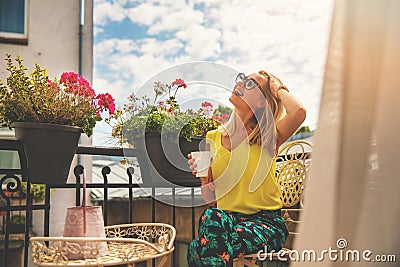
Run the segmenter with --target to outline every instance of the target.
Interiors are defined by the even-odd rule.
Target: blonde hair
[[[256,126],[253,130],[248,137],[248,142],[250,145],[255,144],[260,146],[268,150],[272,156],[275,154],[276,146],[276,136],[277,132],[276,127],[276,122],[280,120],[285,114],[285,109],[282,104],[280,100],[273,95],[270,88],[270,84],[271,78],[276,80],[283,86],[280,79],[264,70],[261,70],[256,73],[267,80],[267,87],[262,92],[266,99],[267,103],[263,109],[259,109],[254,116],[257,122]],[[237,122],[236,123],[237,118],[232,114],[228,121],[223,125],[218,128],[224,136],[234,132]]]

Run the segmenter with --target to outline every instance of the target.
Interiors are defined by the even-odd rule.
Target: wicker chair
[[[262,260],[271,261],[280,261],[285,262],[289,260],[288,255],[293,244],[293,239],[297,234],[296,229],[299,222],[299,214],[303,206],[303,194],[308,174],[309,166],[311,161],[310,156],[312,146],[308,141],[298,140],[286,144],[280,148],[278,154],[276,175],[282,194],[281,198],[283,203],[282,216],[285,221],[286,226],[289,232],[289,236],[284,247],[281,251],[273,253],[262,253]],[[262,266],[262,261],[258,258],[258,254],[249,254],[234,260],[234,266],[239,267],[247,266],[252,267]]]
[[[161,258],[156,266],[167,266],[169,258],[174,249],[174,242],[176,234],[175,228],[168,224],[156,223],[138,223],[134,224],[115,225],[105,227],[106,238],[60,237],[32,237],[30,240],[32,247],[32,255],[34,263],[39,266],[103,266],[126,265],[132,267],[138,262],[146,261],[151,263],[152,259]]]

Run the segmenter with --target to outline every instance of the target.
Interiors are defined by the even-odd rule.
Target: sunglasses
[[[252,78],[247,77],[244,73],[239,73],[236,77],[235,82],[237,83],[241,83],[243,84],[245,89],[250,90],[256,88],[254,87],[258,87],[263,93],[263,89],[262,88],[256,80]]]

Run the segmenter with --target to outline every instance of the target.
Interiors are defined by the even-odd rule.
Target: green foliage
[[[32,73],[28,74],[26,69],[23,64],[23,60],[18,56],[15,59],[16,65],[14,65],[10,54],[6,54],[7,70],[10,73],[6,80],[6,84],[0,80],[0,127],[7,127],[11,128],[11,123],[16,122],[32,122],[47,123],[82,127],[84,133],[91,137],[96,122],[100,120],[99,113],[105,108],[97,105],[99,97],[104,97],[104,94],[96,96],[93,90],[86,80],[74,73],[65,73],[65,79],[61,82],[56,79],[50,81],[46,70],[36,64]],[[107,106],[115,103],[106,102]]]
[[[181,112],[179,105],[175,99],[177,91],[180,87],[187,88],[182,79],[176,79],[180,82],[176,89],[172,86],[160,82],[156,82],[154,87],[155,97],[153,104],[150,103],[150,99],[146,96],[139,98],[134,94],[128,97],[129,103],[122,109],[117,110],[111,120],[105,120],[110,124],[114,121],[113,128],[113,136],[119,138],[120,145],[134,145],[136,139],[143,136],[147,133],[161,133],[166,136],[171,141],[177,143],[179,138],[183,138],[190,141],[192,137],[203,136],[209,131],[217,128],[229,116],[214,116],[212,109],[212,104],[208,102],[203,102],[202,107],[196,111],[189,109]],[[157,97],[164,93],[168,93],[168,98],[164,101],[157,102]],[[231,112],[221,106],[218,109],[221,114],[226,111]]]
[[[25,223],[26,217],[23,215],[17,214],[13,214],[10,218],[10,222],[14,224],[24,225]]]
[[[46,188],[44,184],[31,184],[30,193],[35,200],[44,200],[45,196],[45,190]],[[24,195],[28,194],[27,193],[27,184],[26,182],[22,182],[21,185],[21,190]],[[52,193],[53,192],[53,188],[49,191]]]
[[[303,126],[299,128],[295,134],[309,132],[311,131],[309,127],[310,126]]]
[[[231,114],[232,110],[231,108],[225,106],[219,105],[217,109],[214,112],[215,115],[220,116],[224,114]]]

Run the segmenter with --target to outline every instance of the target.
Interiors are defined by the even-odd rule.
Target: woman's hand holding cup
[[[204,184],[208,183],[208,174],[209,168],[211,165],[211,155],[210,151],[196,151],[189,154],[188,155],[188,161],[189,167],[192,171],[192,174],[200,178],[202,184]]]
[[[197,166],[198,165],[194,163],[195,161],[196,160],[192,157],[191,153],[187,155],[188,159],[188,161],[189,169],[192,170],[192,174],[196,176],[197,172],[196,168]]]

